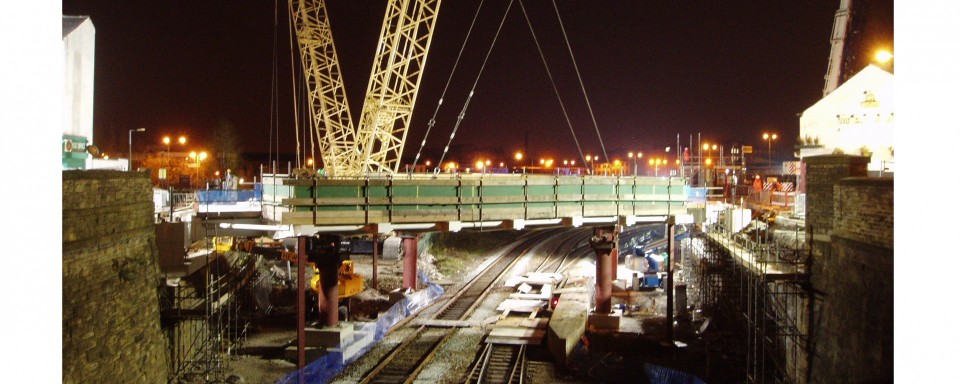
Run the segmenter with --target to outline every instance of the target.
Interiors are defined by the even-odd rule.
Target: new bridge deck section
[[[521,229],[527,226],[544,225],[578,226],[596,224],[632,225],[638,222],[663,221],[669,215],[688,215],[688,193],[685,179],[672,177],[581,176],[526,174],[418,174],[387,177],[345,178],[328,179],[319,177],[291,178],[287,175],[265,174],[263,178],[264,217],[268,221],[285,225],[329,228],[346,232],[372,227],[382,233],[393,230],[440,231],[456,231],[462,228],[491,227]]]

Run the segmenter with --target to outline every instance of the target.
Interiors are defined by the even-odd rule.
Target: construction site
[[[800,383],[836,382],[835,377],[855,374],[876,383],[892,379],[892,224],[893,180],[889,177],[867,177],[865,157],[825,156],[808,159],[803,215],[797,215],[796,193],[745,190],[739,205],[724,203],[722,195],[709,188],[698,211],[695,197],[689,205],[701,224],[681,224],[672,233],[660,225],[644,224],[622,232],[611,284],[610,307],[625,313],[606,320],[587,315],[594,304],[573,308],[566,304],[593,300],[556,296],[566,307],[551,312],[583,315],[565,360],[556,361],[550,379],[572,382],[628,382],[609,376],[618,366],[638,359],[705,382]],[[93,350],[141,349],[149,365],[129,373],[133,378],[152,371],[163,381],[189,383],[264,379],[275,383],[304,371],[297,366],[297,310],[319,327],[329,315],[309,281],[322,273],[303,274],[307,288],[298,292],[296,247],[240,229],[242,222],[260,221],[249,213],[214,210],[209,196],[200,195],[182,211],[193,211],[190,221],[157,221],[150,208],[128,211],[143,227],[117,233],[145,240],[97,240],[96,263],[78,256],[89,253],[77,247],[64,258],[65,306],[65,353],[74,348],[90,348],[89,342],[70,342],[97,333],[97,324],[137,321],[140,325],[97,343]],[[333,315],[346,324],[372,324],[394,316],[398,322],[431,306],[436,296],[420,303],[422,308],[397,317],[395,307],[415,291],[403,291],[409,257],[400,239],[376,243],[380,250],[371,252],[369,240],[357,237],[341,257],[348,269],[339,268],[341,303]],[[425,282],[440,279],[438,289],[454,292],[459,281],[503,241],[542,232],[493,230],[477,245],[459,245],[467,253],[451,258],[451,248],[438,248],[433,235],[419,235],[417,291],[430,292]],[[65,173],[65,188],[91,191],[91,183],[101,186],[95,190],[129,189],[147,181],[133,172]],[[584,236],[578,246],[557,244],[557,252],[583,258],[590,271],[587,286],[602,290],[603,254],[593,263]],[[64,360],[64,376],[85,381],[101,377],[94,356],[78,352],[84,359]],[[63,215],[76,218],[63,228],[73,244],[95,244],[83,239],[101,229],[83,225],[83,215]],[[644,250],[672,256],[658,266],[637,267]],[[130,244],[142,244],[145,259],[129,258]],[[469,322],[449,323],[466,329],[486,329],[487,324]],[[331,377],[350,365],[347,358],[339,367],[320,370]],[[112,310],[103,310],[88,297],[105,297]],[[787,199],[787,207],[772,204],[776,193]],[[349,288],[342,284],[356,276],[361,287]],[[371,338],[355,358],[378,344]],[[121,201],[93,199],[109,207]],[[308,364],[325,353],[308,353]],[[434,362],[466,355],[435,356]],[[574,281],[578,272],[568,271],[565,280]],[[160,276],[160,285],[152,289],[153,276]],[[197,207],[207,200],[207,213]],[[116,254],[103,246],[114,243]],[[531,348],[550,339],[536,339]]]
[[[799,115],[800,133],[792,161],[774,161],[771,147],[778,134],[764,131],[766,158],[738,140],[727,148],[691,138],[657,146],[665,155],[638,173],[639,152],[629,151],[628,162],[581,154],[579,160],[513,166],[478,160],[473,167],[444,162],[449,142],[435,167],[401,156],[439,9],[439,1],[388,1],[365,105],[355,126],[350,116],[324,1],[290,1],[291,47],[299,52],[304,109],[311,115],[295,165],[261,164],[249,183],[226,170],[226,179],[204,184],[200,167],[208,153],[172,156],[197,177],[178,175],[190,188],[174,189],[164,168],[134,167],[133,136],[146,128],[127,129],[129,159],[91,159],[100,151],[80,133],[64,134],[62,185],[63,382],[178,383],[537,383],[820,383],[893,381],[893,64],[848,68],[847,32],[855,30],[851,1],[840,1],[822,99]],[[92,54],[93,29],[88,16],[64,17],[65,48],[79,57]]]

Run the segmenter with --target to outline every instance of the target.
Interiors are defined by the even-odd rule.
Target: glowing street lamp
[[[199,180],[200,167],[201,161],[205,160],[208,156],[208,155],[205,151],[201,151],[199,154],[195,151],[191,151],[188,158],[196,160],[195,161],[195,162],[197,170],[196,175],[197,173],[197,179]]]
[[[162,141],[167,147],[167,153],[171,152],[170,151],[170,144],[171,140],[169,136],[164,136],[162,140]]]
[[[886,50],[879,50],[875,55],[875,59],[878,63],[882,64],[886,64],[888,62],[893,59],[893,54],[890,52]]]
[[[771,141],[777,139],[777,134],[775,133],[770,134],[766,133],[763,133],[762,138],[767,141],[768,145],[768,164],[772,164],[771,149]]]

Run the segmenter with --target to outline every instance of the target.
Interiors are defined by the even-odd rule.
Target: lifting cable
[[[274,134],[276,131],[277,137],[277,159],[279,162],[279,110],[278,101],[279,97],[278,74],[278,70],[277,65],[278,61],[277,52],[278,26],[279,0],[275,0],[275,10],[273,24],[274,31],[273,42],[273,57],[271,80],[270,122],[269,142],[268,147],[268,162],[273,163],[274,147]],[[273,167],[268,167],[274,174]]]
[[[483,1],[481,0],[469,29],[459,52],[452,70],[440,97],[436,108],[428,123],[428,127],[415,158],[408,174],[415,169],[429,135],[436,122],[436,117],[441,106],[454,74],[455,73],[470,36],[471,35],[477,19],[483,4]]]
[[[291,13],[289,23],[290,48],[291,72],[291,80],[293,85],[291,88],[293,94],[294,120],[294,128],[295,132],[294,136],[296,140],[296,149],[297,153],[296,157],[298,169],[300,166],[300,151],[301,149],[299,123],[299,113],[297,107],[297,84],[296,73],[297,75],[296,65],[297,61],[294,55],[296,45],[295,45],[293,37],[296,33],[294,29],[295,20],[293,20],[293,16]],[[293,12],[292,8],[289,12]]]
[[[493,41],[490,46],[475,80],[462,109],[458,116],[457,121],[446,145],[434,173],[437,174],[441,169],[440,165],[441,165],[449,149],[451,143],[465,115],[466,110],[471,100],[477,85],[497,40],[508,15],[513,3],[513,0],[511,0],[506,10],[495,35]]]
[[[555,81],[550,70],[535,33],[531,22],[521,0],[519,1],[525,20],[526,20],[532,36],[541,58],[556,95],[566,121],[577,148],[579,154],[584,164],[585,164],[583,152],[577,139],[566,109],[563,103]]]
[[[553,0],[552,3],[556,13],[557,17],[559,23],[572,61],[590,114],[593,123],[603,152],[605,162],[610,162],[606,152],[592,108],[583,83],[578,67],[574,58],[573,52],[559,13],[555,0]]]

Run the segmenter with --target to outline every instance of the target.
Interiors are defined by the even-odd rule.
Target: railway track
[[[514,384],[544,382],[539,380],[552,373],[552,364],[548,362],[529,361],[526,356],[528,346],[507,344],[488,343],[481,354],[479,354],[464,382],[470,384],[495,383],[505,383]],[[581,231],[576,231],[566,234],[540,262],[532,271],[554,273],[559,272],[572,260],[583,256],[582,252],[574,252],[587,246],[579,243],[588,233]]]
[[[439,345],[453,334],[453,330],[446,328],[433,328],[421,325],[416,331],[394,349],[378,364],[366,373],[360,383],[410,383],[430,360]],[[468,283],[431,318],[439,320],[461,320],[467,317],[500,278],[517,260],[519,255],[523,254],[536,244],[554,235],[555,231],[544,231],[519,242],[508,250]]]
[[[510,384],[517,384],[524,383],[525,369],[525,361],[526,345],[487,344],[481,357],[481,364],[475,364],[466,383],[473,384],[495,383]]]

